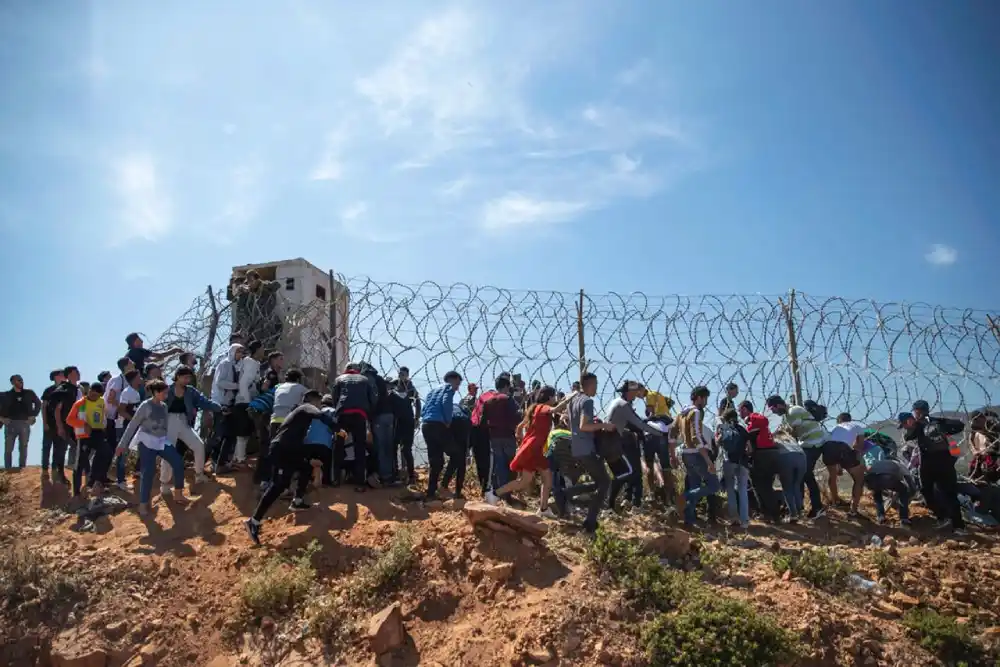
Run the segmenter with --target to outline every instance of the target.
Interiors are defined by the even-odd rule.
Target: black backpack
[[[748,439],[745,431],[737,425],[729,423],[724,423],[720,426],[719,433],[719,445],[725,451],[727,459],[731,462],[742,464],[748,459],[747,449]]]

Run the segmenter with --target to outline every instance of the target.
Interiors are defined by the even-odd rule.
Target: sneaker
[[[205,483],[209,481],[209,477],[203,473],[199,474],[196,474],[194,480],[195,483]]]
[[[543,518],[550,519],[558,519],[557,515],[553,512],[551,508],[547,508],[544,510],[539,510],[538,515]]]
[[[173,495],[173,488],[168,485],[161,485],[160,492],[161,496],[168,497]]]
[[[378,489],[382,486],[377,476],[373,474],[368,477],[367,482],[369,487],[374,489]]]
[[[117,488],[121,490],[126,492],[130,492],[132,489],[125,481],[121,481],[116,484]]]
[[[491,505],[495,506],[499,504],[500,500],[498,496],[491,490],[485,493],[484,498],[485,502]]]
[[[251,518],[244,522],[245,527],[250,538],[255,545],[260,546],[260,530],[261,524],[253,519]]]
[[[821,518],[827,515],[824,507],[817,510],[812,510],[807,514],[807,518],[813,520]]]
[[[952,521],[949,519],[945,519],[940,521],[935,525],[935,529],[942,530],[952,527]]]
[[[296,498],[292,500],[289,506],[289,509],[295,511],[310,509],[312,506],[312,504],[307,502],[300,498]]]
[[[176,505],[184,506],[188,505],[190,501],[183,495],[179,493],[175,493],[171,498],[171,502]]]
[[[147,503],[140,503],[138,506],[138,512],[140,516],[148,516],[150,512],[150,505]]]
[[[953,535],[959,537],[965,537],[969,535],[968,531],[963,528],[957,528],[953,530]]]

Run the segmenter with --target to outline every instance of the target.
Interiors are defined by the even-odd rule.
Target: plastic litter
[[[851,574],[848,578],[848,582],[851,587],[861,592],[873,595],[882,595],[883,591],[877,582],[865,578],[856,574]]]

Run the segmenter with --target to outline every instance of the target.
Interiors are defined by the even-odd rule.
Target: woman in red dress
[[[552,487],[552,476],[544,450],[553,421],[552,409],[556,402],[556,392],[553,387],[545,386],[538,391],[536,403],[529,407],[522,422],[518,426],[516,434],[520,441],[520,445],[510,465],[511,471],[518,473],[518,477],[514,480],[494,491],[487,491],[485,498],[488,503],[496,505],[502,497],[515,491],[521,491],[529,488],[537,471],[541,474],[542,482],[539,515],[548,518],[555,518],[555,514],[548,507],[549,494]]]

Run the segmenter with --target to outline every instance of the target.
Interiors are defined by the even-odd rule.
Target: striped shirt
[[[811,448],[820,447],[827,441],[827,433],[823,425],[815,420],[808,410],[800,406],[790,406],[784,418],[784,423],[802,448]]]

